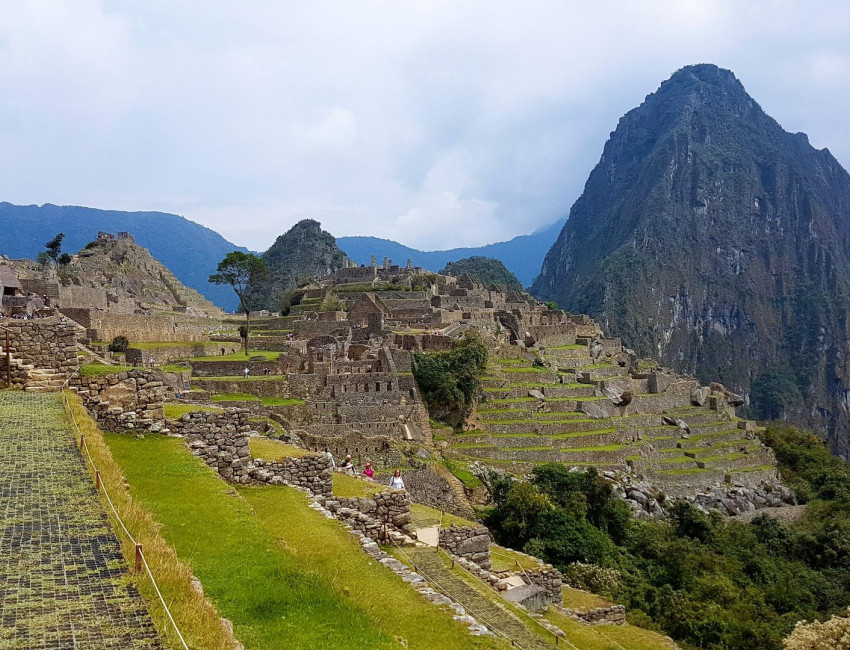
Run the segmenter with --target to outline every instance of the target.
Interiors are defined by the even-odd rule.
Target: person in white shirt
[[[336,469],[336,464],[332,454],[329,450],[325,452],[330,462],[331,467],[332,469]]]
[[[250,371],[249,370],[246,366],[243,371],[244,377],[246,378],[250,377],[249,376]]]
[[[399,469],[396,469],[393,475],[390,480],[389,485],[392,489],[402,490],[405,489],[403,480],[401,477]]]

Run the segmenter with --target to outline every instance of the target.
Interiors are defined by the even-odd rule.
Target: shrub
[[[451,350],[429,353],[415,353],[413,361],[413,373],[425,401],[429,408],[454,410],[465,413],[475,397],[487,359],[487,348],[476,333],[468,332],[463,338],[456,342]]]
[[[599,594],[611,595],[620,588],[621,573],[615,569],[604,567],[594,564],[588,564],[580,562],[574,562],[567,567],[563,574],[566,581],[570,586]]]
[[[128,348],[130,344],[127,338],[121,335],[120,335],[113,338],[112,342],[108,346],[109,351],[116,353],[125,353]]]

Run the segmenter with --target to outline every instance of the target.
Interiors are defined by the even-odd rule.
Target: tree
[[[209,276],[209,282],[219,285],[230,285],[238,296],[241,308],[246,315],[245,332],[243,339],[245,354],[248,355],[249,346],[250,317],[253,303],[258,298],[257,293],[258,286],[268,277],[268,271],[262,259],[256,255],[236,251],[227,254],[217,267],[218,272]]]
[[[62,242],[65,236],[65,233],[58,233],[55,237],[45,244],[47,256],[55,263],[57,263],[61,250]]]
[[[72,256],[66,252],[60,255],[57,260],[59,265],[66,266],[72,262]]]

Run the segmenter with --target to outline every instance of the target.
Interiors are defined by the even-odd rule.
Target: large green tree
[[[239,298],[240,306],[246,317],[243,340],[246,357],[249,351],[250,318],[253,306],[257,298],[257,289],[268,276],[268,271],[262,259],[255,255],[238,251],[235,251],[227,254],[217,267],[217,273],[209,275],[209,282],[219,285],[230,285]]]

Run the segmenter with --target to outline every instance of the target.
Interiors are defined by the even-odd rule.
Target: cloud
[[[680,66],[706,60],[733,69],[759,103],[789,131],[807,131],[814,146],[829,147],[842,162],[850,162],[847,116],[850,108],[850,7],[837,1],[785,2],[714,0],[565,2],[393,2],[385,0],[274,3],[246,0],[240,3],[107,0],[0,0],[3,18],[0,29],[0,199],[20,203],[61,203],[120,209],[173,211],[211,226],[237,243],[262,250],[299,218],[316,217],[335,235],[370,234],[425,248],[480,244],[533,231],[567,214],[617,121]]]

